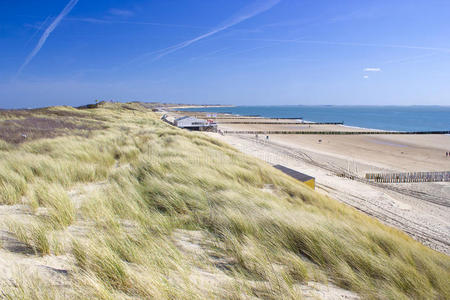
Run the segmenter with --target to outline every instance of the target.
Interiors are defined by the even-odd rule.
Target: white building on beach
[[[190,116],[184,116],[174,120],[174,125],[180,128],[183,128],[193,130],[201,130],[199,131],[208,130],[213,130],[217,129],[217,125],[214,121],[210,120],[206,120],[200,119]]]

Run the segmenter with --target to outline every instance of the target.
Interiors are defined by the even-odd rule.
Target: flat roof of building
[[[311,180],[316,178],[310,176],[294,170],[281,165],[274,165],[273,167],[294,178],[302,182],[305,182]]]
[[[189,116],[181,116],[183,117],[176,118],[175,121],[178,121],[186,119],[190,119],[201,120],[195,117]]]

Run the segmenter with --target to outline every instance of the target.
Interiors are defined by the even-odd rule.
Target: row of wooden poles
[[[256,131],[234,131],[226,130],[222,133],[229,134],[267,134],[265,135],[274,134],[299,134],[322,135],[380,135],[395,135],[428,134],[426,135],[433,134],[450,134],[450,131],[424,131],[412,132],[390,131],[262,131],[264,130]]]
[[[301,117],[286,117],[280,118],[266,117],[262,117],[258,115],[249,116],[251,115],[243,116],[217,116],[199,115],[193,115],[194,117],[199,118],[219,119],[226,119],[231,120],[236,119],[240,120],[244,119],[253,120],[253,119],[260,120],[267,120],[265,119],[274,120],[303,120],[303,118]],[[185,112],[179,112],[182,113],[187,113]]]
[[[367,180],[371,180],[376,182],[389,183],[396,183],[419,182],[450,182],[450,174],[449,170],[444,172],[419,172],[397,173],[369,173],[365,175]]]
[[[267,125],[271,124],[278,125],[304,125],[308,126],[314,125],[312,126],[321,125],[342,125],[345,123],[341,122],[333,122],[313,123],[293,122],[279,122],[271,121],[267,122],[249,121],[217,121],[218,124],[258,124]]]

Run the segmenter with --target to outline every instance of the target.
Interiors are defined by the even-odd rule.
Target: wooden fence
[[[419,182],[450,182],[450,171],[446,171],[444,172],[420,172],[398,173],[369,173],[364,176],[368,180],[383,183],[396,183]]]

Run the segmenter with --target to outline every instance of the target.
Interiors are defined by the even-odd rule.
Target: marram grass
[[[308,281],[332,282],[367,299],[450,299],[450,258],[423,246],[406,235],[332,199],[319,194],[261,161],[251,158],[220,142],[204,135],[176,129],[158,120],[157,116],[136,104],[105,104],[96,109],[81,111],[65,107],[35,112],[39,117],[68,118],[76,125],[90,120],[100,128],[81,135],[81,125],[52,139],[38,139],[17,144],[0,141],[0,203],[6,205],[21,204],[28,205],[34,214],[32,223],[9,222],[9,231],[40,255],[56,254],[69,257],[73,263],[65,287],[60,287],[22,273],[13,286],[0,284],[0,294],[8,298],[42,299],[55,298],[75,298],[120,299],[143,298],[165,299],[245,298],[250,297],[296,299],[302,295],[299,286]],[[203,233],[209,239],[203,243],[223,259],[221,265],[214,264],[214,258],[197,261],[177,247],[174,232],[181,229]],[[218,282],[210,285],[192,279],[208,269]],[[263,187],[268,184],[274,185],[274,193],[264,192]],[[74,197],[74,191],[88,190],[83,197]],[[8,120],[25,117],[8,114]]]

